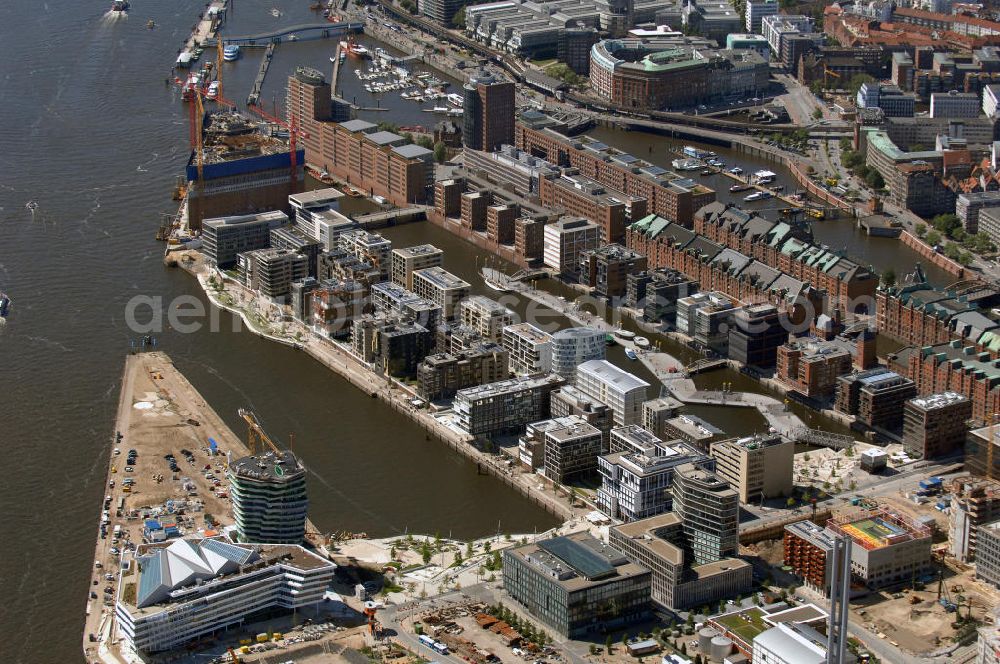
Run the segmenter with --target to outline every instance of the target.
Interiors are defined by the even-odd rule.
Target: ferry
[[[11,302],[10,298],[4,293],[0,291],[0,322],[4,322],[8,315],[10,310]]]
[[[224,46],[223,57],[224,61],[233,61],[237,60],[240,56],[240,46],[233,44]]]
[[[625,348],[624,353],[628,359],[634,361],[638,359],[638,357],[634,350],[630,348]]]
[[[130,8],[130,2],[127,0],[113,0],[111,10],[109,11],[122,14],[128,12]]]
[[[748,190],[752,188],[750,184],[744,184],[736,184],[732,185],[729,189],[730,192],[735,193]]]
[[[208,87],[205,95],[206,99],[210,100],[214,100],[218,98],[219,88],[219,81],[212,81]]]
[[[703,150],[690,146],[683,146],[683,154],[689,157],[700,159],[714,158],[716,156],[715,152]]]
[[[702,167],[702,162],[696,159],[676,159],[672,161],[672,166],[679,171],[684,171],[697,170]]]
[[[770,192],[766,191],[757,191],[743,198],[745,202],[751,202],[769,199],[773,196]]]

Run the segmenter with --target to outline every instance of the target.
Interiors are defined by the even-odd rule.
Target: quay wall
[[[965,268],[956,262],[937,252],[929,245],[904,229],[900,237],[901,242],[916,252],[924,259],[937,267],[943,269],[957,278],[955,279],[963,279],[965,275]]]

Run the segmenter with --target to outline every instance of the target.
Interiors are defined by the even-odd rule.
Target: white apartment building
[[[170,544],[142,544],[134,552],[126,550],[123,556],[115,612],[123,647],[139,655],[175,649],[191,641],[229,627],[243,624],[248,616],[276,610],[307,612],[321,603],[335,573],[336,565],[296,545],[233,544],[221,538],[173,540]]]
[[[745,4],[745,16],[746,20],[745,25],[748,33],[761,34],[763,19],[766,17],[778,15],[779,3],[775,0],[747,0]]]
[[[531,375],[542,372],[547,373],[551,370],[551,336],[529,323],[521,323],[503,327],[501,338],[501,344],[508,353],[508,368],[511,373],[517,376]]]
[[[377,234],[358,229],[342,232],[339,237],[340,248],[345,250],[358,259],[366,262],[379,269],[381,281],[389,281],[391,269],[391,241]]]
[[[463,300],[459,308],[459,316],[461,323],[475,330],[479,335],[485,339],[500,343],[503,335],[503,328],[513,324],[515,316],[514,312],[492,299],[481,295],[472,295]]]
[[[568,380],[572,380],[575,376],[577,366],[591,360],[605,360],[607,343],[605,333],[596,329],[585,327],[575,327],[560,330],[551,336],[551,371],[560,375]]]
[[[754,664],[825,664],[827,660],[827,638],[804,623],[782,622],[758,635],[753,640],[753,653],[752,660]],[[846,664],[857,660],[848,652]]]
[[[565,217],[555,222],[545,225],[543,237],[543,264],[558,273],[574,274],[579,271],[581,253],[600,246],[601,227],[594,222],[581,218]]]
[[[459,304],[470,295],[471,284],[438,266],[414,271],[411,276],[414,293],[437,304],[442,310],[445,319],[450,320],[457,316]]]
[[[780,56],[781,52],[781,40],[783,35],[797,33],[814,33],[814,21],[811,17],[802,15],[780,15],[776,14],[762,18],[761,33],[767,40],[772,52]]]
[[[625,372],[606,360],[592,360],[578,365],[576,376],[576,387],[586,395],[609,406],[613,411],[615,425],[620,426],[641,423],[641,404],[647,400],[647,392],[649,384],[631,373]]]

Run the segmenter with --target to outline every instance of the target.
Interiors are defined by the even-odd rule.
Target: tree
[[[871,76],[866,74],[857,74],[850,79],[847,88],[850,92],[852,97],[856,96],[861,87],[865,83],[874,82],[875,79]]]
[[[927,232],[925,237],[925,241],[932,246],[938,245],[941,241],[942,237],[940,233],[936,230],[931,230]]]
[[[474,554],[473,544],[470,540],[467,544],[466,549],[466,558],[471,558]]]
[[[486,553],[490,553],[490,552],[492,548],[491,544],[489,540],[488,540],[484,543],[483,548]]]
[[[397,556],[397,551],[395,546],[393,545],[390,550],[390,560],[395,560]]]
[[[444,163],[447,158],[447,147],[444,142],[438,141],[433,147],[434,157],[435,161],[439,163]]]
[[[883,285],[888,288],[895,286],[896,282],[896,274],[893,268],[890,267],[883,271],[881,279]]]
[[[957,215],[952,213],[946,213],[937,215],[931,219],[931,226],[942,234],[951,237],[955,230],[961,228],[961,221]]]
[[[430,547],[426,541],[421,544],[421,554],[424,565],[430,562],[432,556],[432,552]]]
[[[559,62],[549,66],[545,70],[545,74],[554,78],[561,80],[570,85],[576,85],[580,83],[580,77],[565,63]]]
[[[608,634],[605,641],[605,650],[608,655],[612,654],[612,638],[610,634]]]
[[[928,231],[928,226],[924,223],[918,223],[915,228],[915,233],[918,238],[923,239],[926,235]]]
[[[568,502],[571,507],[575,506],[576,498],[576,494],[577,492],[575,487],[570,487],[568,494]]]
[[[855,490],[857,486],[856,481],[852,480],[851,481],[849,485],[849,490],[853,491]]]
[[[452,19],[452,23],[457,27],[465,27],[466,19],[466,13],[464,5],[456,12]]]
[[[869,169],[867,174],[865,176],[865,181],[872,189],[881,189],[886,185],[881,174],[876,169]]]
[[[420,135],[416,140],[416,144],[426,149],[431,150],[434,148],[434,143],[432,137],[425,135]]]

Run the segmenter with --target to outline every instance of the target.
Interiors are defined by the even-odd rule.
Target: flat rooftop
[[[435,287],[448,290],[453,289],[469,288],[472,286],[467,282],[439,266],[426,268],[413,271],[414,278],[419,277],[429,282]]]
[[[294,454],[288,450],[284,450],[279,454],[270,451],[264,454],[243,457],[234,461],[230,465],[230,470],[236,477],[262,481],[269,481],[277,483],[291,481],[304,475],[305,471]]]
[[[613,388],[622,392],[627,392],[638,389],[644,389],[649,387],[649,383],[628,372],[621,369],[606,360],[590,360],[577,366],[577,375],[588,375],[593,377]]]
[[[443,250],[440,249],[431,244],[424,244],[414,246],[394,249],[393,253],[404,258],[418,257],[437,254],[443,254]]]

